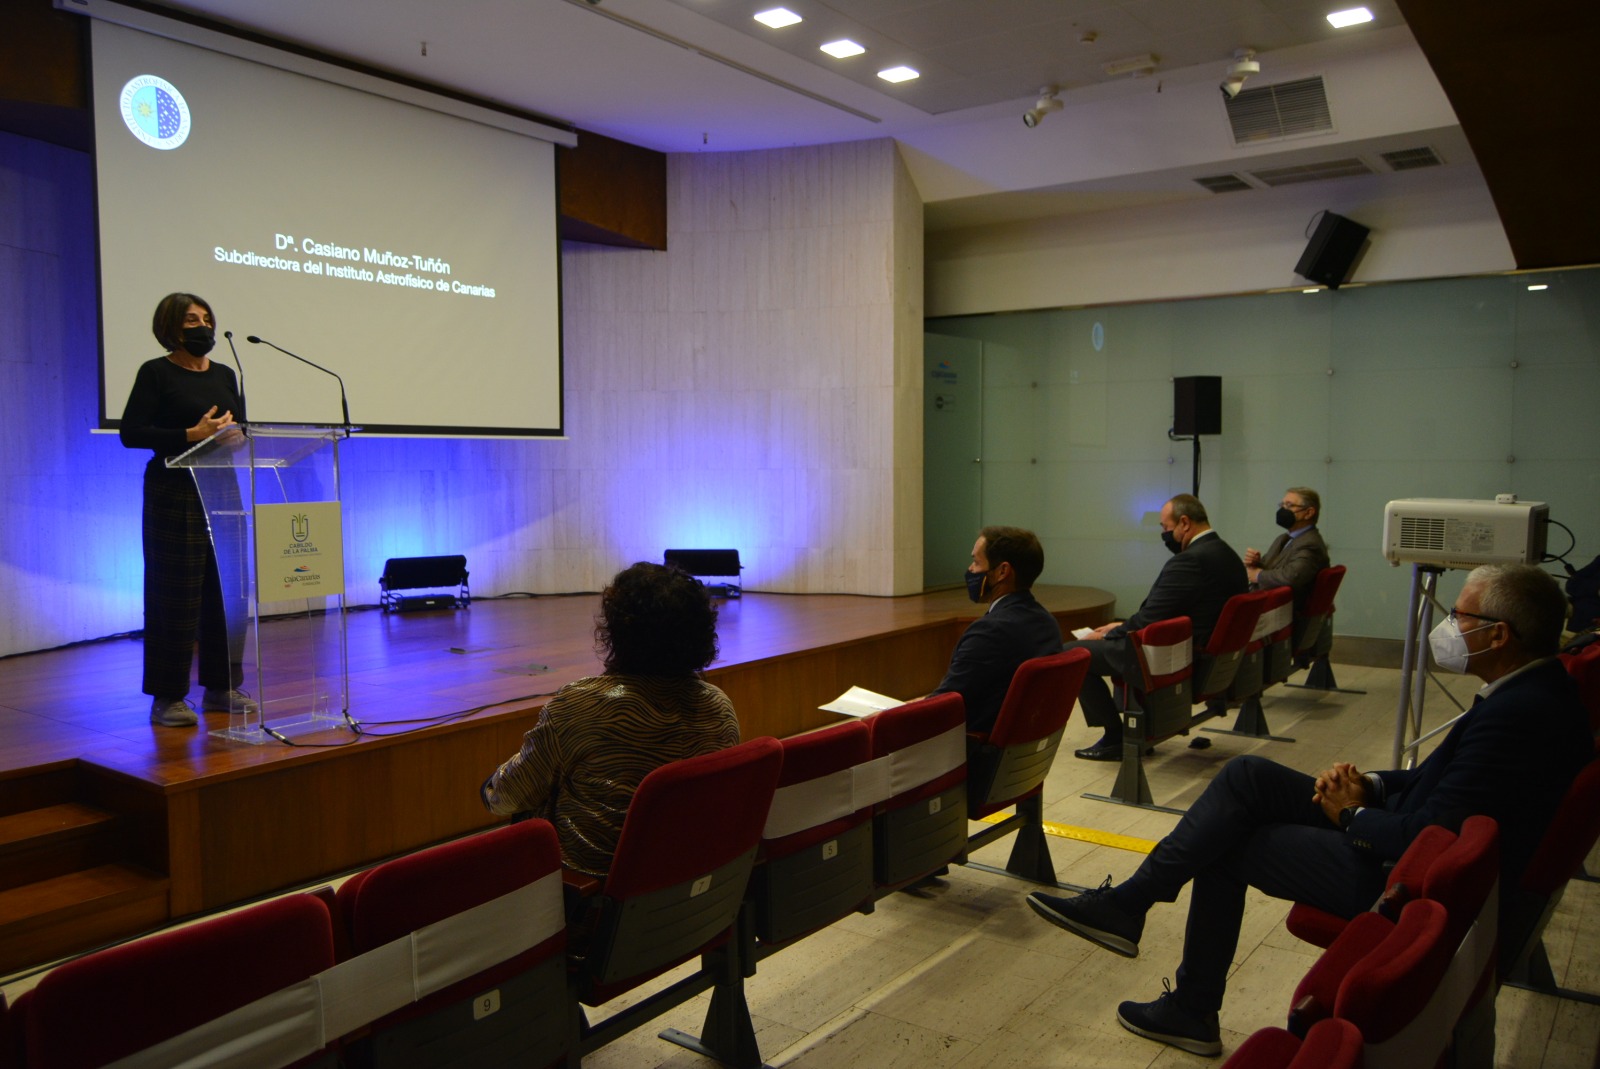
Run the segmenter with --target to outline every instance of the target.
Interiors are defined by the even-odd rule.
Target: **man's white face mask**
[[[1494,621],[1462,633],[1454,621],[1446,617],[1430,632],[1429,643],[1434,661],[1440,668],[1457,673],[1466,673],[1469,659],[1474,653],[1468,649],[1463,635],[1494,626]]]

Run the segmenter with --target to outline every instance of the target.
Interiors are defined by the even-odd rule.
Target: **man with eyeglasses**
[[[1251,588],[1263,590],[1283,586],[1294,589],[1296,612],[1302,611],[1316,575],[1330,564],[1328,549],[1317,527],[1320,516],[1320,497],[1316,491],[1306,487],[1294,487],[1284,492],[1274,520],[1286,533],[1279,535],[1264,554],[1253,548],[1246,548],[1243,558]]]
[[[1438,824],[1455,831],[1469,815],[1486,814],[1500,823],[1501,887],[1514,888],[1573,778],[1594,753],[1594,742],[1576,686],[1555,656],[1567,605],[1553,577],[1529,565],[1492,565],[1474,569],[1454,607],[1429,638],[1439,666],[1473,675],[1484,682],[1471,708],[1461,716],[1432,753],[1413,769],[1361,773],[1354,765],[1339,762],[1315,777],[1250,754],[1229,762],[1129,880],[1067,899],[1034,892],[1028,905],[1046,921],[1118,953],[1135,958],[1147,911],[1157,902],[1174,902],[1183,886],[1193,881],[1183,952],[1174,987],[1151,1003],[1122,1002],[1118,1022],[1134,1033],[1207,1057],[1221,1054],[1218,1014],[1241,925],[1247,886],[1348,918],[1368,909],[1384,890],[1386,865],[1397,860],[1424,826]]]

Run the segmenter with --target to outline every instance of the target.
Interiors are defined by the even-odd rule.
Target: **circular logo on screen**
[[[158,76],[145,74],[134,77],[125,84],[120,95],[121,116],[132,134],[147,146],[161,150],[176,149],[186,141],[191,129],[191,118],[187,102],[175,86]]]

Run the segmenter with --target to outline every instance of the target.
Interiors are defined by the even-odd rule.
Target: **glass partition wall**
[[[1278,532],[1273,515],[1285,487],[1307,485],[1323,496],[1322,528],[1335,561],[1350,567],[1337,605],[1339,634],[1399,639],[1404,632],[1409,570],[1390,567],[1381,554],[1382,509],[1388,500],[1411,497],[1491,499],[1499,492],[1544,502],[1577,539],[1568,559],[1577,567],[1600,553],[1600,269],[1424,281],[1171,302],[930,319],[925,356],[925,585],[958,583],[977,527],[994,522],[1032,527],[1044,542],[1047,563],[1042,582],[1094,585],[1115,592],[1119,616],[1133,611],[1165,559],[1155,515],[1169,496],[1192,489],[1193,445],[1171,439],[1174,377],[1218,374],[1222,379],[1222,434],[1202,437],[1199,494],[1220,534],[1237,548],[1264,548]],[[1454,596],[1464,572],[1442,579],[1440,597]],[[1567,533],[1552,528],[1551,552],[1567,549]]]

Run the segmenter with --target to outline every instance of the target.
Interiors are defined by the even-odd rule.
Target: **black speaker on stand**
[[[1221,434],[1221,376],[1184,376],[1174,378],[1174,418],[1169,437],[1174,440],[1190,440],[1193,444],[1193,465],[1192,492],[1198,497],[1200,478],[1200,434]]]

